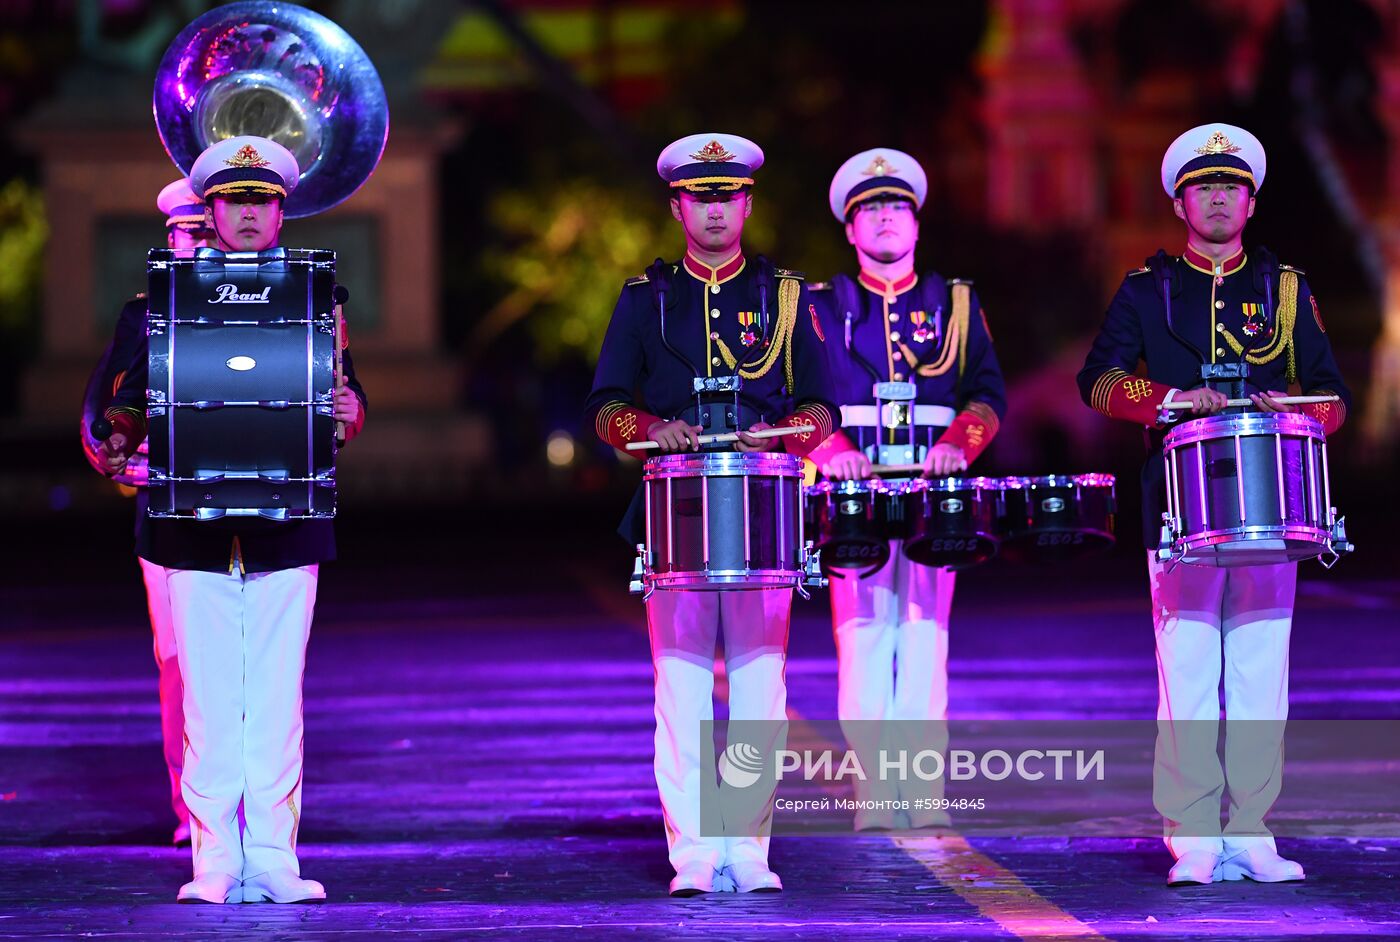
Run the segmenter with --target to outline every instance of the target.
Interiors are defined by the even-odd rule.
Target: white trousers
[[[177,647],[172,620],[167,582],[169,570],[139,557],[146,591],[149,616],[153,633],[153,651],[158,670],[158,685],[164,761],[167,767],[172,808],[179,822],[187,823],[190,816],[183,799],[181,785],[184,744],[183,688],[177,655]]]
[[[302,778],[302,677],[316,594],[318,566],[251,574],[171,570],[167,581],[184,687],[185,749],[182,790],[191,815],[194,874],[223,873],[242,879],[277,870],[300,871],[295,849],[300,813]],[[240,836],[238,814],[241,802],[245,826]]]
[[[892,541],[889,562],[870,575],[859,579],[854,573],[829,581],[838,664],[838,716],[850,748],[855,751],[866,772],[866,782],[855,781],[855,797],[860,801],[906,800],[911,804],[910,823],[916,827],[946,821],[947,814],[914,804],[939,800],[943,795],[943,780],[923,781],[912,775],[879,780],[880,750],[893,754],[904,753],[911,765],[917,752],[929,749],[945,752],[947,745],[948,674],[947,669],[949,617],[956,577],[951,570],[918,565],[903,557],[901,541]],[[858,810],[855,821],[856,828],[894,826],[892,812]]]
[[[701,722],[714,719],[715,646],[722,629],[730,720],[774,721],[770,741],[751,743],[769,757],[786,742],[781,722],[786,719],[785,657],[792,593],[790,589],[722,591],[656,590],[646,604],[655,678],[655,768],[671,862],[675,869],[702,862],[718,869],[737,862],[767,862],[772,806],[772,787],[765,796],[750,796],[755,812],[741,821],[723,820],[724,837],[701,835],[701,769],[714,769],[714,742],[701,737]]]
[[[1154,764],[1154,804],[1163,817],[1165,842],[1176,858],[1196,849],[1229,855],[1255,845],[1276,846],[1263,821],[1278,795],[1282,784],[1283,733],[1288,711],[1289,642],[1297,572],[1297,563],[1231,568],[1179,565],[1169,573],[1149,550],[1148,563],[1155,631],[1159,685],[1158,734]],[[1216,753],[1223,665],[1226,736],[1223,768]],[[1223,831],[1220,824],[1221,802],[1228,783],[1229,817]]]

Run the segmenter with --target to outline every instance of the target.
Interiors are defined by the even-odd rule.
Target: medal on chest
[[[1243,333],[1251,339],[1256,338],[1262,334],[1267,326],[1264,306],[1258,303],[1242,302],[1242,311],[1244,319],[1242,327]]]
[[[913,340],[917,343],[925,343],[937,336],[938,312],[934,313],[934,318],[931,322],[927,311],[920,310],[909,312],[909,318],[913,328]]]
[[[750,347],[758,342],[758,335],[754,328],[757,323],[758,317],[757,312],[750,312],[741,311],[736,314],[741,328],[740,341],[745,347]]]

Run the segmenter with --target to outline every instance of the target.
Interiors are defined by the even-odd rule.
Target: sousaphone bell
[[[291,3],[246,0],[214,8],[182,29],[162,58],[155,82],[153,108],[158,131],[166,151],[183,173],[188,173],[196,158],[213,142],[239,135],[259,135],[280,143],[295,155],[301,174],[298,186],[285,202],[284,215],[295,219],[328,210],[348,198],[369,178],[381,158],[388,136],[388,106],[383,84],[368,56],[349,34],[325,16]]]

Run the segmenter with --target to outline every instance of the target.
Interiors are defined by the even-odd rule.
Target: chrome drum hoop
[[[1342,522],[1332,507],[1325,435],[1320,421],[1298,413],[1255,413],[1207,416],[1189,421],[1168,433],[1163,442],[1166,502],[1158,560],[1221,568],[1285,563],[1320,557],[1328,567],[1343,553],[1351,551]]]
[[[1010,562],[1074,562],[1112,547],[1116,541],[1116,477],[1102,472],[1009,477],[997,479],[999,494],[997,533],[1000,540],[999,555]]]
[[[1243,543],[1282,540],[1293,540],[1325,546],[1328,541],[1329,532],[1326,528],[1291,524],[1280,526],[1245,526],[1213,530],[1190,534],[1179,539],[1179,543],[1188,555],[1203,548],[1217,546],[1227,543]]]
[[[803,477],[801,459],[792,454],[767,452],[749,453],[731,452],[701,452],[658,456],[647,460],[643,468],[643,481],[670,478],[683,478],[723,476],[749,476],[799,478]]]
[[[647,580],[654,588],[695,591],[726,591],[783,588],[796,588],[809,582],[802,571],[762,569],[736,570],[705,570],[658,572],[649,573]]]
[[[816,574],[817,555],[812,552],[805,533],[805,501],[801,459],[784,453],[709,452],[657,456],[644,463],[643,498],[647,510],[644,534],[632,587],[646,595],[657,589],[708,591],[774,588],[793,588],[805,594],[805,586],[824,584]]]
[[[806,496],[813,497],[832,495],[839,496],[885,493],[893,493],[899,489],[896,483],[887,481],[865,480],[822,480],[804,488]]]
[[[958,477],[930,478],[917,478],[904,482],[903,492],[916,493],[922,491],[950,492],[968,490],[994,492],[1000,490],[999,483],[1000,479],[988,477],[962,478]]]

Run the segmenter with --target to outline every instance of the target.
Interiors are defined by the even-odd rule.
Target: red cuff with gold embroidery
[[[835,456],[852,451],[858,451],[857,447],[842,430],[837,430],[824,441],[811,451],[806,456],[820,468],[824,468]]]
[[[1335,402],[1301,404],[1299,408],[1303,414],[1310,416],[1322,423],[1324,434],[1329,436],[1336,432],[1342,425],[1346,416],[1346,407],[1344,401],[1339,399]],[[1331,390],[1319,389],[1310,391],[1307,395],[1328,395],[1335,393]]]
[[[791,434],[782,437],[785,449],[789,453],[804,457],[808,457],[831,436],[834,426],[831,412],[821,403],[812,402],[802,405],[797,411],[775,423],[776,427],[792,427],[806,425],[814,425],[817,431]]]
[[[947,444],[957,446],[963,451],[966,461],[970,464],[985,450],[999,430],[999,420],[994,410],[983,402],[969,402],[940,437],[936,444]]]
[[[1108,417],[1128,421],[1147,426],[1157,426],[1159,407],[1173,387],[1139,377],[1119,369],[1111,369],[1100,376],[1092,388],[1090,403],[1093,408]]]
[[[595,420],[595,431],[600,439],[616,448],[625,450],[626,445],[633,442],[646,440],[647,429],[661,419],[624,402],[609,402],[598,411]]]
[[[135,453],[140,444],[146,437],[146,419],[144,413],[128,407],[111,407],[104,412],[104,417],[111,423],[113,435],[120,434],[126,436],[126,446],[122,451],[129,456]]]

